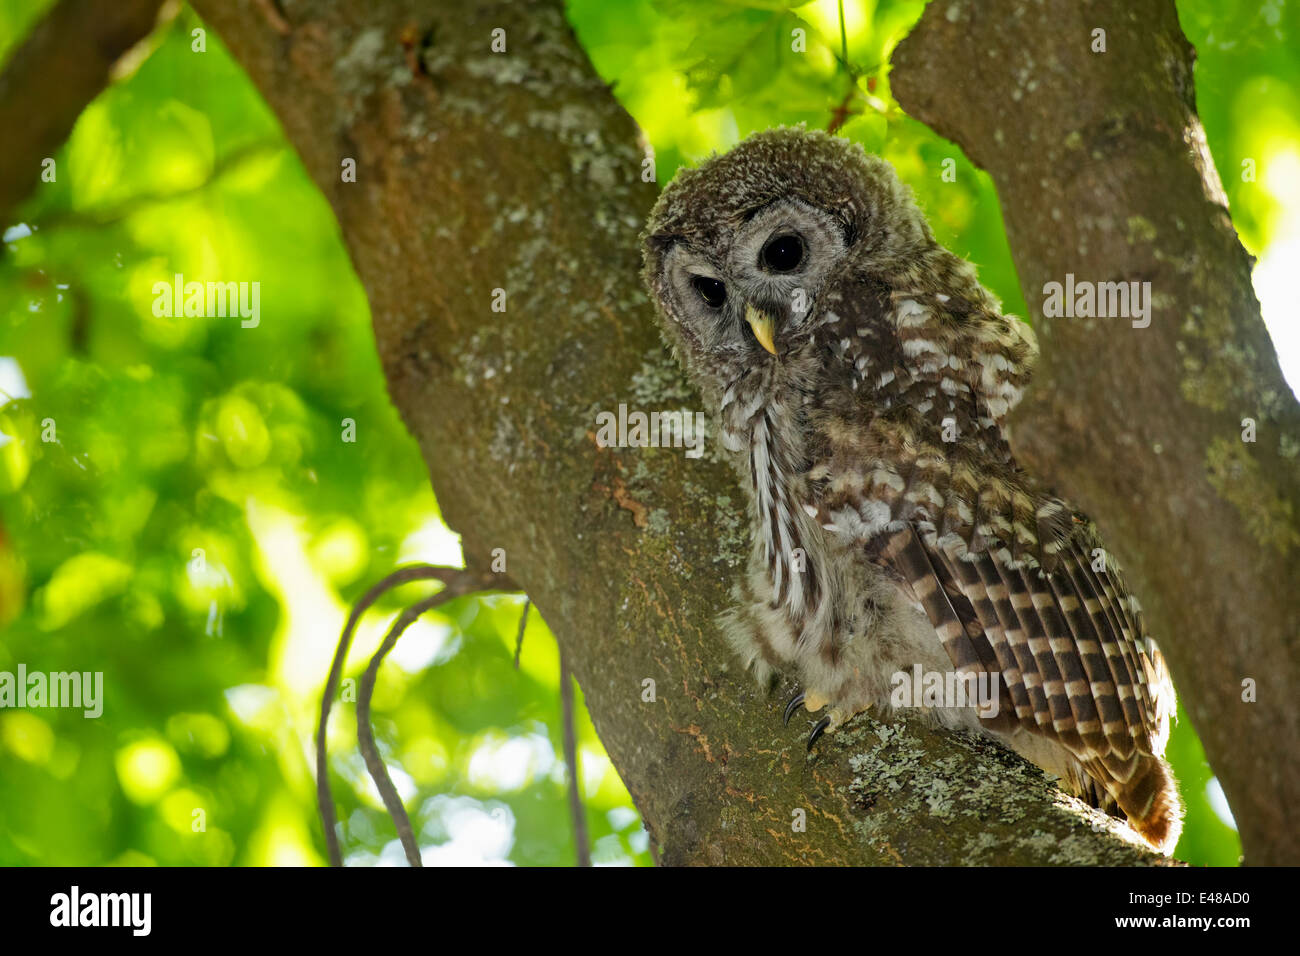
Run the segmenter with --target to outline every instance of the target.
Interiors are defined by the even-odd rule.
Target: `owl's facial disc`
[[[796,197],[785,196],[724,219],[718,231],[651,236],[654,253],[660,256],[655,291],[694,369],[728,383],[744,369],[782,359],[797,346],[827,281],[845,265],[851,238],[842,218]]]

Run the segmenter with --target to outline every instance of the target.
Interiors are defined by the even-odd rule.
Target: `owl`
[[[1144,627],[1142,613],[1089,520],[1017,465],[1006,440],[1005,419],[1026,385],[1037,350],[1031,327],[1003,313],[967,263],[938,244],[912,197],[887,162],[842,139],[799,127],[764,131],[679,176],[662,192],[643,236],[644,273],[665,339],[700,391],[718,437],[748,494],[753,544],[738,606],[723,616],[722,628],[740,656],[765,684],[780,670],[802,688],[785,710],[824,711],[807,744],[871,707],[886,715],[898,706],[917,706],[935,725],[989,735],[1054,775],[1074,794],[1126,820],[1151,847],[1168,854],[1178,839],[1182,810],[1176,782],[1163,756],[1176,697],[1163,659]],[[901,692],[923,686],[936,693],[911,697]]]

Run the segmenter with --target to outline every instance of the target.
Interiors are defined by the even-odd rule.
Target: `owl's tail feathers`
[[[1087,772],[1102,785],[1128,819],[1130,824],[1144,840],[1160,853],[1167,855],[1172,853],[1182,830],[1183,807],[1174,776],[1167,762],[1159,756],[1136,753],[1128,761],[1108,759],[1088,761],[1085,765]]]

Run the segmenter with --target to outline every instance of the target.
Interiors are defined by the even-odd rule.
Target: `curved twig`
[[[373,587],[354,605],[340,637],[327,679],[321,705],[316,745],[317,798],[331,866],[342,866],[342,858],[337,834],[333,800],[329,789],[326,735],[329,718],[355,628],[363,613],[390,589],[416,580],[441,580],[450,587],[450,581],[467,573],[460,569],[427,565],[413,565],[396,570],[384,578]],[[438,595],[447,594],[446,589]]]
[[[460,590],[450,580],[442,591],[405,609],[392,626],[380,647],[372,657],[362,677],[357,700],[357,726],[359,746],[369,772],[394,823],[408,862],[413,868],[422,866],[418,846],[409,818],[377,748],[370,720],[370,704],[379,667],[405,630],[424,613],[453,598],[473,589],[472,585]]]

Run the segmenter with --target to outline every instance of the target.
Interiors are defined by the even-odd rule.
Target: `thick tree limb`
[[[0,228],[9,224],[14,207],[28,195],[40,176],[42,160],[49,158],[66,139],[84,108],[107,86],[114,63],[153,28],[162,0],[60,0],[9,59],[0,75],[0,130],[6,130],[5,147],[0,153]]]
[[[498,546],[560,639],[583,687],[597,730],[641,810],[663,863],[1151,863],[1155,857],[1105,831],[1108,821],[1066,798],[1020,759],[988,744],[863,719],[806,759],[803,727],[781,728],[779,698],[764,698],[734,667],[712,624],[743,564],[746,534],[735,477],[711,455],[693,461],[674,449],[597,450],[592,433],[598,410],[700,407],[658,339],[640,283],[637,235],[657,188],[640,180],[642,153],[634,126],[593,71],[565,22],[560,3],[365,2],[346,0],[280,5],[290,30],[271,29],[253,1],[197,0],[196,5],[257,83],[335,211],[373,309],[373,324],[393,398],[423,448],[446,520],[462,534],[470,560]],[[357,160],[358,183],[340,182],[340,163]],[[507,53],[491,52],[492,29],[505,29]],[[415,58],[402,44],[412,36],[429,41]],[[494,289],[506,290],[506,312],[491,311]]]
[[[1248,862],[1300,864],[1300,714],[1294,692],[1300,681],[1300,408],[1283,378],[1251,287],[1249,258],[1237,240],[1194,107],[1191,48],[1181,32],[1172,0],[946,1],[932,5],[893,57],[892,88],[907,111],[955,142],[996,181],[1015,260],[1044,353],[1038,377],[1015,421],[1013,444],[1021,460],[1097,519],[1147,610],[1152,631],[1167,653],[1177,687],[1233,809]],[[1067,273],[1082,281],[1149,281],[1154,304],[1149,327],[1137,328],[1127,319],[1043,318],[1044,284],[1066,281]],[[1243,702],[1243,680],[1257,685],[1258,702]],[[1105,30],[1106,53],[1093,52],[1095,29]],[[1242,441],[1247,417],[1256,423],[1257,441]]]

